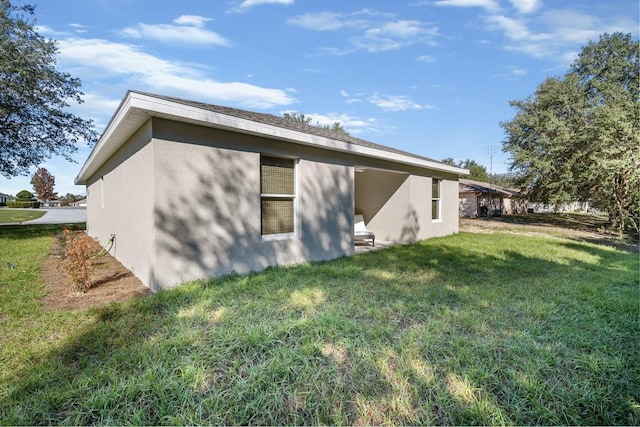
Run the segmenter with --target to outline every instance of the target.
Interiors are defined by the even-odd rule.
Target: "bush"
[[[12,208],[39,208],[41,205],[41,203],[36,201],[31,201],[16,200],[12,201],[8,201],[7,203],[7,207]]]
[[[26,190],[22,190],[16,194],[16,199],[20,201],[34,201],[36,200],[34,194]]]
[[[85,237],[83,233],[67,234],[64,248],[64,258],[62,265],[65,270],[70,277],[75,286],[76,291],[81,292],[86,292],[92,287],[91,278],[95,269],[95,264],[93,258],[93,246],[90,240]]]

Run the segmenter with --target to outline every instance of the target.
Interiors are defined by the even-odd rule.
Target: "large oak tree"
[[[511,169],[523,177],[521,184],[529,190],[531,199],[557,204],[574,201],[592,201],[598,208],[608,210],[613,226],[621,232],[629,231],[637,235],[640,225],[640,116],[639,93],[640,89],[639,42],[633,40],[630,34],[603,34],[597,42],[589,41],[564,77],[549,77],[536,90],[535,94],[522,101],[514,101],[510,103],[518,112],[511,121],[501,123],[506,133],[502,149],[511,155]]]
[[[29,169],[42,163],[46,159],[58,154],[72,162],[71,154],[76,151],[79,143],[94,141],[96,136],[92,123],[66,111],[71,102],[81,103],[80,80],[56,69],[57,61],[57,49],[55,41],[46,39],[35,31],[33,18],[34,6],[13,6],[9,0],[0,0],[0,173],[6,177],[28,174]]]

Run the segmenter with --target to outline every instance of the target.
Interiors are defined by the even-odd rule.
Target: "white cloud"
[[[528,71],[524,68],[512,65],[507,67],[508,71],[501,73],[492,75],[493,78],[504,78],[508,80],[514,80],[522,76],[526,75]]]
[[[417,103],[406,96],[382,96],[375,94],[368,99],[370,103],[385,111],[400,111],[413,110],[432,109],[434,106],[426,105],[422,105]]]
[[[281,105],[290,105],[296,99],[288,95],[285,90],[265,88],[241,82],[221,82],[210,78],[197,69],[150,55],[134,46],[97,39],[72,38],[59,41],[59,57],[73,66],[83,81],[89,80],[95,85],[117,78],[124,85],[129,88],[146,90],[179,96],[185,96],[206,101],[240,105],[255,108],[270,108]]]
[[[72,23],[68,25],[74,29],[76,33],[86,33],[88,28],[89,27],[76,23]]]
[[[134,38],[158,40],[163,42],[228,46],[232,45],[228,40],[218,34],[203,27],[208,18],[192,15],[183,15],[173,21],[179,25],[165,24],[150,24],[140,23],[134,27],[129,27],[122,30],[122,34]]]
[[[317,13],[308,13],[287,19],[288,24],[296,25],[306,29],[318,31],[329,31],[336,30],[347,27],[360,27],[366,25],[362,20],[345,17],[344,14],[328,12],[321,12]]]
[[[541,5],[541,0],[510,0],[513,6],[521,13],[526,14],[531,13],[537,10]]]
[[[183,25],[188,25],[200,28],[204,27],[205,23],[212,20],[211,19],[196,15],[183,15],[173,20],[174,24]]]
[[[419,62],[430,63],[435,62],[436,60],[436,58],[434,56],[430,55],[421,55],[416,58]]]
[[[486,17],[486,21],[493,27],[502,30],[507,38],[518,41],[527,40],[540,39],[542,36],[532,34],[523,20],[513,18],[502,15],[493,15]]]
[[[413,20],[398,20],[400,21],[388,22],[380,26],[367,29],[364,35],[353,39],[354,44],[357,48],[366,50],[370,52],[379,52],[399,49],[408,46],[415,44],[438,34],[438,27],[426,27],[422,22]]]
[[[427,42],[432,38],[438,35],[438,28],[416,20],[389,20],[389,15],[373,12],[367,9],[347,14],[327,12],[311,13],[296,16],[288,20],[289,24],[296,25],[306,29],[317,31],[332,31],[348,29],[364,30],[365,31],[347,39],[351,45],[342,48],[332,47],[324,47],[318,48],[318,52],[334,55],[345,55],[360,50],[365,50],[371,52],[378,52],[395,50],[421,42]]]
[[[482,7],[488,10],[498,10],[498,4],[496,0],[438,0],[433,3],[438,6],[466,7]]]
[[[54,30],[48,26],[44,25],[34,25],[34,30],[38,33],[45,36],[54,37],[56,38],[61,37],[67,37],[71,34],[70,33],[61,31]]]
[[[294,0],[243,0],[241,4],[234,8],[229,11],[234,12],[244,12],[253,7],[256,6],[268,4],[274,4],[289,5],[294,3]]]
[[[74,104],[69,108],[73,113],[85,118],[88,118],[94,121],[95,127],[97,130],[101,130],[106,126],[106,122],[116,109],[121,102],[121,98],[111,98],[97,92],[89,91],[91,92],[85,92],[82,98],[84,102],[80,104]],[[120,96],[125,95],[122,92]]]
[[[426,31],[430,32],[437,33],[437,29],[432,28],[427,30],[425,29],[420,21],[410,20],[400,20],[398,21],[385,23],[385,24],[378,28],[374,28],[367,30],[367,35],[378,37],[384,37],[405,38],[418,36]]]
[[[637,24],[631,19],[624,17],[617,17],[591,15],[572,10],[550,9],[539,15],[530,15],[526,18],[522,17],[515,18],[501,14],[496,14],[484,17],[489,29],[502,32],[508,41],[505,45],[505,49],[539,58],[554,58],[559,59],[568,64],[566,58],[571,57],[575,58],[575,51],[585,44],[590,40],[597,40],[600,34],[620,31],[625,32],[637,32]]]
[[[357,135],[367,133],[373,133],[378,132],[377,126],[377,119],[373,118],[363,119],[364,118],[355,117],[345,113],[329,113],[325,114],[313,113],[303,113],[307,117],[311,117],[312,119],[310,123],[311,125],[332,126],[337,122],[352,135]],[[284,111],[281,113],[297,114],[297,112],[292,110]]]

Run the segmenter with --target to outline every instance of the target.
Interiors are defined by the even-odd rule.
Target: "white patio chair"
[[[367,229],[362,215],[354,215],[354,241],[363,241],[372,240],[372,246],[375,246],[375,234]]]

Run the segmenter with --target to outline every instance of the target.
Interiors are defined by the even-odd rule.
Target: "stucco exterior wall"
[[[439,220],[431,220],[428,232],[428,237],[436,237],[449,235],[459,232],[458,205],[459,184],[457,179],[454,180],[449,177],[439,177],[442,179],[441,188],[441,216]],[[431,200],[431,185],[429,185],[428,193]]]
[[[353,253],[353,213],[360,211],[378,240],[408,242],[458,232],[458,176],[442,176],[441,219],[434,221],[431,216],[431,173],[427,170],[349,153],[339,153],[308,146],[152,117],[88,181],[88,233],[104,243],[114,233],[117,239],[112,254],[153,290],[167,289],[185,281],[235,272],[242,273],[272,266],[335,258]],[[260,235],[260,154],[296,158],[296,203],[297,223],[295,236],[275,239]],[[354,165],[362,165],[366,171],[356,174]]]
[[[152,289],[166,289],[185,281],[235,272],[242,273],[275,265],[284,265],[313,260],[325,260],[353,253],[352,217],[353,185],[353,168],[319,161],[301,147],[270,146],[269,140],[236,135],[232,133],[155,120],[153,145],[156,178],[154,187],[156,243],[155,248],[156,265],[149,285]],[[296,183],[297,224],[295,236],[282,239],[262,237],[260,227],[260,152],[276,156],[283,149],[288,156],[298,159]]]
[[[441,219],[432,221],[431,206],[431,189],[432,177],[414,174],[368,169],[355,174],[355,212],[363,215],[367,228],[375,233],[378,240],[404,243],[458,232],[458,182],[450,178],[442,180],[441,211]],[[452,208],[454,217],[451,217]]]
[[[154,265],[153,194],[153,147],[149,142],[151,138],[151,121],[149,121],[136,132],[123,147],[119,150],[91,177],[87,186],[87,234],[105,244],[113,233],[116,237],[114,245],[110,253],[145,283],[149,283],[149,273]]]

